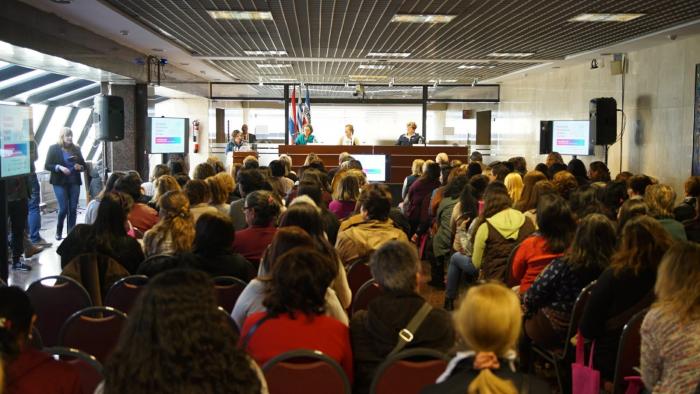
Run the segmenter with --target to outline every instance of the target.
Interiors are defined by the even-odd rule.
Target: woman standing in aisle
[[[45,165],[45,169],[51,173],[50,178],[50,183],[52,184],[58,205],[58,216],[56,234],[56,240],[61,240],[64,220],[68,217],[67,230],[68,234],[76,224],[77,210],[78,201],[80,194],[80,187],[82,183],[79,173],[85,169],[86,164],[83,158],[79,147],[73,143],[73,134],[71,129],[67,127],[62,127],[59,133],[58,143],[50,147],[47,154]]]

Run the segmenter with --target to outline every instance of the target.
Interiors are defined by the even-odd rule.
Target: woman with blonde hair
[[[520,198],[517,201],[514,208],[522,212],[525,212],[531,209],[535,209],[537,204],[537,199],[533,197],[536,183],[540,181],[546,181],[547,177],[544,173],[534,170],[526,173],[523,179],[523,187]]]
[[[210,191],[210,198],[209,205],[217,209],[222,213],[226,215],[229,215],[230,206],[227,202],[230,191],[227,186],[224,177],[228,177],[228,173],[222,172],[214,176],[205,179]],[[217,175],[224,175],[220,177]]]
[[[170,175],[163,175],[155,180],[155,192],[149,204],[153,208],[157,210],[159,209],[159,200],[161,196],[168,192],[173,191],[180,191],[181,189],[179,184],[174,176]]]
[[[454,315],[455,327],[467,350],[459,352],[450,362],[446,370],[438,379],[437,384],[426,387],[421,393],[429,394],[452,393],[456,392],[474,394],[515,394],[520,392],[549,393],[550,389],[547,383],[535,378],[516,372],[514,362],[516,355],[515,351],[520,334],[522,322],[520,302],[515,293],[500,283],[485,283],[469,289]]]
[[[658,271],[655,287],[657,301],[646,315],[641,328],[641,375],[646,387],[654,393],[692,393],[700,381],[700,264],[700,245],[689,242],[679,242],[670,248],[663,258]]]
[[[687,240],[687,236],[683,225],[674,218],[673,210],[676,197],[676,193],[669,185],[661,184],[652,184],[647,187],[643,197],[649,209],[649,214],[657,220],[675,240]]]
[[[508,174],[505,178],[504,183],[507,189],[512,201],[519,201],[522,194],[524,188],[524,184],[522,178],[520,174],[516,172],[513,172]]]
[[[159,200],[160,208],[159,214],[160,220],[154,227],[147,231],[144,237],[144,252],[147,257],[159,254],[168,254],[172,255],[187,252],[191,250],[195,235],[194,223],[190,209],[190,204],[186,194],[180,191],[172,191],[164,194]]]

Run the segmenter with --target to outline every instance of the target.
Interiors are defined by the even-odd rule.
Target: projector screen
[[[552,127],[552,150],[561,154],[572,155],[593,155],[593,147],[590,142],[589,120],[580,120],[560,121],[554,120]]]
[[[363,171],[366,175],[369,182],[387,182],[389,164],[386,155],[380,154],[366,154],[368,155],[358,154],[351,156],[362,163]]]
[[[30,172],[30,146],[31,120],[31,108],[27,106],[22,106],[0,105],[0,177],[5,178],[29,174]]]
[[[153,117],[149,119],[149,138],[150,146],[149,153],[155,154],[170,153],[186,153],[187,145],[187,132],[189,122],[187,118],[177,118]]]

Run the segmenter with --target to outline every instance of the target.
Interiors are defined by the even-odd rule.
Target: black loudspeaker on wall
[[[617,115],[616,100],[613,98],[598,98],[590,100],[589,111],[590,131],[591,137],[595,139],[595,145],[611,145],[615,143],[617,139]]]
[[[548,154],[552,152],[553,121],[540,121],[540,131],[539,154]]]
[[[94,109],[97,116],[92,120],[95,125],[96,140],[105,141],[119,141],[124,139],[124,102],[121,97],[115,96],[100,95],[95,97],[94,102]]]

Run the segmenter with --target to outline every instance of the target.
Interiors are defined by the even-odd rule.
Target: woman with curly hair
[[[263,380],[251,360],[235,346],[236,336],[225,316],[218,308],[213,284],[207,274],[199,271],[177,269],[160,274],[151,280],[137,301],[121,334],[118,344],[105,366],[103,394],[122,393],[140,394],[231,393],[260,393]]]
[[[339,363],[351,381],[353,376],[352,353],[350,344],[348,327],[337,320],[325,315],[326,303],[325,299],[327,290],[337,273],[337,264],[330,258],[312,249],[301,247],[296,247],[278,257],[278,262],[272,269],[270,281],[263,304],[267,311],[252,314],[245,320],[241,333],[240,344],[261,366],[277,355],[296,349],[312,349],[320,351]]]
[[[144,236],[144,252],[147,257],[159,254],[176,254],[190,251],[192,246],[195,235],[194,223],[190,211],[189,201],[185,193],[178,191],[171,191],[162,196],[159,201],[160,205],[160,212],[159,210],[160,221],[150,230]]]

